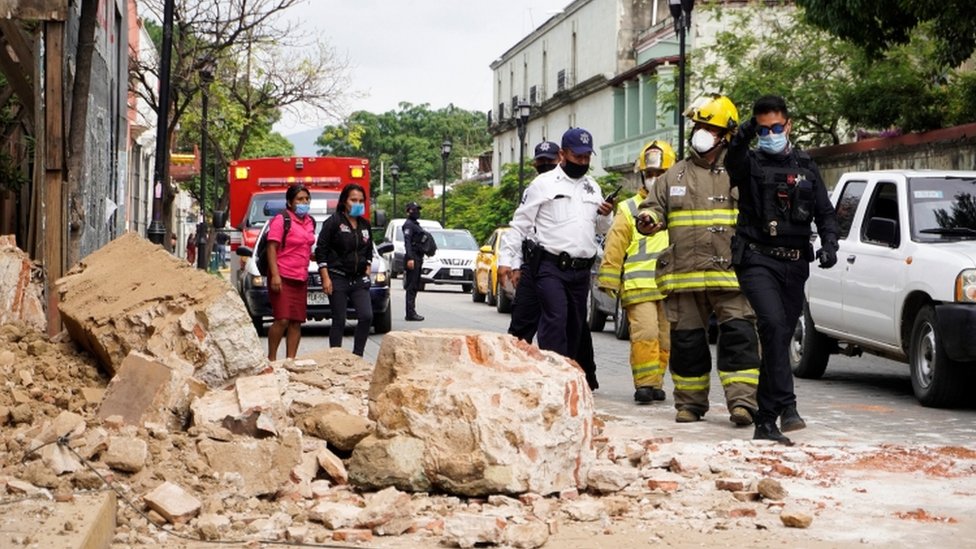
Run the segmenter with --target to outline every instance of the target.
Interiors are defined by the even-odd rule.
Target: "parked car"
[[[813,268],[805,288],[807,304],[795,332],[790,358],[795,376],[806,378],[821,378],[833,352],[855,356],[866,351],[910,364],[912,388],[918,400],[925,406],[949,406],[963,401],[976,386],[976,340],[973,329],[976,324],[976,218],[973,214],[976,194],[976,171],[886,170],[843,174],[832,195],[840,228],[838,263],[830,269]]]
[[[391,265],[391,275],[394,279],[399,274],[404,272],[404,239],[402,225],[407,220],[400,218],[390,220],[386,227],[383,240],[393,243],[393,250],[385,255],[387,260]],[[426,219],[417,220],[423,229],[443,228],[438,221]]]
[[[424,290],[428,284],[443,285],[460,285],[464,293],[472,291],[474,280],[474,269],[478,248],[476,241],[469,231],[454,229],[428,229],[437,246],[437,251],[434,256],[425,258],[422,265],[420,289]]]
[[[472,291],[472,300],[476,302],[486,302],[490,305],[495,307],[499,313],[511,313],[514,289],[508,289],[498,281],[497,271],[499,254],[502,237],[509,229],[508,227],[499,227],[491,234],[477,254],[475,270],[475,281]]]
[[[604,330],[608,317],[613,320],[614,335],[617,339],[624,340],[629,339],[629,321],[625,311],[621,304],[619,294],[614,299],[598,287],[597,273],[602,259],[604,243],[601,238],[600,250],[591,270],[591,284],[587,310],[586,324],[592,332],[600,332]]]
[[[268,293],[266,277],[262,276],[257,268],[257,262],[250,247],[241,245],[236,251],[237,255],[247,258],[240,280],[238,290],[244,301],[246,308],[259,335],[264,333],[264,319],[272,315]],[[376,334],[388,333],[392,327],[392,310],[390,304],[390,296],[389,281],[390,277],[389,264],[381,254],[392,252],[392,243],[383,243],[378,247],[374,245],[374,256],[371,265],[371,285],[369,289],[373,312],[373,329]],[[323,292],[321,277],[313,257],[309,264],[309,273],[307,307],[307,320],[322,320],[331,318],[331,309],[328,296]],[[351,302],[346,317],[352,319],[358,318]],[[316,218],[316,238],[325,220]],[[258,238],[258,242],[271,225],[266,223],[262,228]]]

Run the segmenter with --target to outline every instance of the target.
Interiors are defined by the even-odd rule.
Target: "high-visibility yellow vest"
[[[667,231],[661,231],[651,236],[644,236],[637,231],[635,219],[643,197],[638,194],[621,204],[617,210],[617,214],[625,218],[631,231],[631,237],[626,249],[622,273],[599,272],[600,277],[615,276],[621,278],[621,303],[625,306],[642,302],[664,299],[664,295],[658,289],[655,270],[658,254],[668,246]]]

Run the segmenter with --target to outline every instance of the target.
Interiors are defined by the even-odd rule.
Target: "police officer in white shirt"
[[[503,235],[498,266],[498,276],[504,282],[517,286],[520,268],[533,268],[537,292],[542,308],[537,335],[539,348],[554,351],[573,359],[577,359],[579,338],[585,318],[591,268],[598,252],[597,234],[605,234],[611,225],[612,203],[605,201],[595,180],[587,175],[593,150],[592,134],[581,128],[573,128],[563,133],[561,146],[562,162],[556,169],[538,175],[527,188],[510,224],[511,229]],[[538,243],[538,260],[531,266],[522,266],[522,242],[529,234]]]

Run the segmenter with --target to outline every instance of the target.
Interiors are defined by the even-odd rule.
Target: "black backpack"
[[[420,246],[425,256],[430,257],[434,256],[437,250],[437,246],[435,241],[431,234],[424,230],[421,235],[420,240]]]
[[[259,273],[263,276],[268,276],[270,272],[268,262],[267,252],[268,244],[267,238],[269,231],[264,231],[256,246],[255,255],[257,262],[257,266]],[[291,227],[291,216],[284,213],[279,213],[283,218],[283,229],[282,240],[279,246],[279,252],[283,250]],[[315,226],[315,219],[310,217],[313,225],[313,231]],[[273,218],[267,222],[270,224],[273,220]]]

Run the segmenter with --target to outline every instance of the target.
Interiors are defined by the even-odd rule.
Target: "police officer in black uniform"
[[[809,263],[817,258],[822,269],[836,264],[838,226],[834,210],[818,168],[807,154],[794,148],[789,139],[792,124],[785,100],[777,96],[764,96],[754,103],[752,119],[741,125],[730,143],[725,161],[732,185],[739,191],[739,211],[733,248],[733,263],[740,286],[756,313],[762,350],[762,360],[757,394],[758,410],[755,419],[754,439],[767,439],[790,445],[792,441],[781,433],[805,428],[805,423],[798,413],[788,350],[793,332],[804,306],[804,283],[809,275]],[[814,254],[811,242],[811,222],[815,222],[822,247]],[[758,150],[749,150],[750,142],[758,135]]]
[[[406,205],[407,218],[402,227],[404,238],[404,254],[405,282],[404,287],[406,291],[405,308],[407,321],[423,321],[424,317],[416,313],[416,296],[420,286],[421,272],[424,255],[421,240],[425,232],[418,222],[420,216],[421,206],[415,202],[411,202]]]

